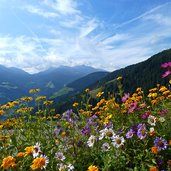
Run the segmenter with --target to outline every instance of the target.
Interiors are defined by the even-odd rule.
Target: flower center
[[[116,142],[117,144],[121,144],[121,139],[117,139]]]

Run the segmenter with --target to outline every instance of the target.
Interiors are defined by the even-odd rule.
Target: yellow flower
[[[32,155],[34,148],[33,146],[28,146],[30,147],[26,147],[25,150],[25,156],[30,155]]]
[[[122,76],[121,76],[117,77],[118,82],[120,80],[122,80]]]
[[[5,112],[4,110],[0,110],[0,116],[6,113]]]
[[[28,102],[33,100],[33,98],[31,97],[22,97],[21,100],[24,101]]]
[[[45,100],[43,104],[46,105],[52,105],[53,103],[53,101],[51,101],[47,100],[46,102]]]
[[[30,166],[32,170],[42,169],[46,167],[49,161],[47,157],[42,155],[40,157],[33,160],[33,164]]]
[[[171,84],[171,80],[169,80],[170,85]]]
[[[157,167],[156,166],[152,166],[151,168],[150,166],[150,171],[159,171]]]
[[[96,95],[96,97],[100,97],[105,93],[103,92],[98,92]]]
[[[80,104],[76,102],[71,106],[76,107]]]
[[[4,167],[2,168],[7,169],[11,167],[13,168],[17,165],[15,163],[16,159],[14,157],[10,156],[7,157],[3,159],[1,167]]]
[[[46,96],[39,96],[34,100],[37,101],[41,101],[46,99]]]
[[[35,93],[40,92],[40,89],[33,89],[29,90],[29,93]]]
[[[87,171],[99,171],[99,170],[96,166],[90,165],[92,166],[89,166]]]
[[[90,89],[88,87],[85,91],[86,93],[90,92]]]

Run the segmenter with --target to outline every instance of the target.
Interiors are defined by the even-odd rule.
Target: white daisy
[[[110,149],[110,145],[108,143],[104,143],[101,148],[103,152],[104,151],[105,153],[105,151],[109,151]]]
[[[40,143],[35,143],[37,144],[33,146],[35,147],[32,148],[34,148],[32,153],[34,158],[38,157],[40,153],[41,155],[42,152],[40,148]]]
[[[119,135],[117,135],[113,138],[112,142],[113,146],[117,148],[118,148],[124,144],[125,140],[123,136],[119,137]]]
[[[65,160],[66,157],[64,156],[62,152],[57,152],[56,154],[55,152],[55,157],[56,159],[61,161]]]
[[[68,170],[69,171],[73,171],[74,170],[74,166],[73,165],[69,163],[67,166]]]
[[[156,117],[155,116],[149,115],[148,119],[148,123],[153,126],[157,125],[156,124]]]
[[[93,147],[94,144],[96,140],[96,137],[93,135],[91,135],[88,140],[87,143],[89,147]]]
[[[113,138],[115,135],[114,131],[110,128],[108,128],[110,129],[106,128],[104,129],[98,132],[100,132],[99,140],[102,140],[104,137],[108,139],[113,139]]]
[[[162,123],[165,122],[165,118],[163,117],[159,117],[159,121]]]

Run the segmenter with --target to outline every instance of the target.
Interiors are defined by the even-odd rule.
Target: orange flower
[[[169,140],[168,144],[171,145],[171,140]]]
[[[157,154],[159,150],[158,149],[156,146],[154,146],[151,148],[151,152],[154,154]]]
[[[3,167],[5,169],[11,168],[9,167],[15,168],[16,166],[15,162],[16,160],[14,157],[10,156],[7,157],[3,159],[1,167]]]
[[[99,171],[99,170],[96,166],[90,165],[92,166],[89,166],[87,171]]]
[[[34,170],[46,168],[46,167],[49,162],[48,158],[45,156],[40,156],[40,157],[33,160],[33,164],[30,166],[32,170]]]
[[[150,166],[150,171],[159,171],[157,167],[156,166],[152,166],[151,168]]]
[[[20,152],[15,156],[20,157],[24,157],[25,153],[24,152]]]

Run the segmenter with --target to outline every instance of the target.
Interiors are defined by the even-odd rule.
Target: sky
[[[111,71],[133,64],[140,62],[161,51],[166,49],[171,48],[171,0],[0,0],[0,64],[9,67],[15,67],[20,68],[30,73],[36,73],[52,67],[57,67],[62,65],[67,66],[86,65]]]

